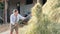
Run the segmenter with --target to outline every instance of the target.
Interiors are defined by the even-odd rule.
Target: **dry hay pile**
[[[38,29],[36,28],[40,25],[38,24],[40,21],[42,13],[42,9],[40,4],[38,3],[32,8],[31,12],[32,10],[32,17],[30,21],[29,20],[30,26],[30,27],[28,31],[27,30],[26,34],[37,34],[37,31],[34,29]],[[34,32],[34,30],[35,30],[35,31]]]
[[[50,20],[54,22],[59,22],[60,18],[60,0],[47,0],[46,4],[42,7],[43,11],[44,14],[48,15]]]
[[[32,16],[35,16],[32,18],[31,21],[28,22],[32,24],[31,26],[32,28],[27,32],[27,34],[60,34],[60,27],[59,26],[60,26],[60,24],[59,23],[60,21],[59,21],[60,20],[60,8],[59,7],[60,7],[60,0],[47,0],[46,4],[43,6],[40,5],[40,4],[37,4],[32,8]],[[36,17],[34,18],[34,17]],[[35,19],[36,18],[36,19]],[[34,20],[34,21],[33,21]],[[33,24],[34,23],[34,24]]]
[[[32,16],[29,22],[28,23],[28,27],[25,32],[27,34],[60,34],[60,22],[59,24],[60,20],[59,22],[60,18],[60,0],[47,0],[47,1],[44,6],[40,6],[42,5],[39,3],[38,3],[33,7],[31,11],[32,11]]]

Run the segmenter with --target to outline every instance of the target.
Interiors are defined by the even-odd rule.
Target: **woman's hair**
[[[14,9],[13,12],[14,13],[18,11],[17,9]]]

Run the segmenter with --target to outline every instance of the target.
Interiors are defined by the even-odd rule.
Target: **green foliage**
[[[0,9],[4,9],[4,3],[0,2]]]

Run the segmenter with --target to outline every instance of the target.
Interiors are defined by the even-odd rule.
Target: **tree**
[[[7,23],[7,6],[8,8],[7,0],[3,1],[5,2],[4,14],[4,22]]]

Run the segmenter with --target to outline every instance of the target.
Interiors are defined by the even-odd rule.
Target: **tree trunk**
[[[5,4],[4,15],[4,22],[7,23],[7,7],[8,3],[7,5],[7,0],[5,0]]]

